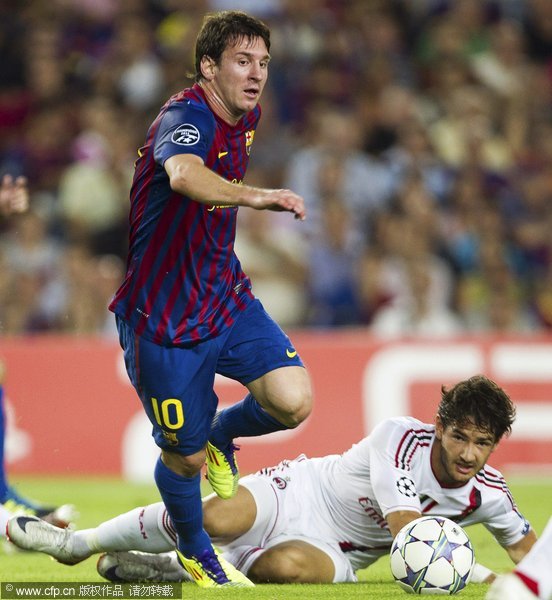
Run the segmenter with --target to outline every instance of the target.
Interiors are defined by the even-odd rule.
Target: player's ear
[[[201,73],[204,79],[211,82],[214,77],[216,63],[210,56],[204,55],[201,59],[200,63],[200,67]]]
[[[437,439],[441,441],[443,435],[444,427],[443,423],[438,413],[435,417],[435,434]]]

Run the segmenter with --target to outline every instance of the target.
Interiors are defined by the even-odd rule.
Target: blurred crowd
[[[270,76],[262,101],[263,118],[256,134],[246,183],[270,187],[288,187],[305,196],[309,219],[296,223],[289,215],[241,210],[237,252],[257,294],[277,321],[287,327],[360,327],[381,336],[543,332],[552,328],[552,4],[551,0],[85,0],[4,0],[0,5],[0,174],[26,175],[31,188],[31,210],[0,222],[0,335],[42,332],[114,335],[113,319],[106,306],[123,275],[127,238],[128,194],[134,161],[149,124],[168,96],[190,85],[194,40],[206,11],[241,7],[269,23],[272,33]]]

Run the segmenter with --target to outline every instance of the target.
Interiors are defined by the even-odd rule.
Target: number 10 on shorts
[[[173,430],[180,429],[184,423],[184,413],[182,403],[180,400],[173,398],[166,399],[160,402],[155,398],[151,398],[153,411],[156,421],[161,427]]]

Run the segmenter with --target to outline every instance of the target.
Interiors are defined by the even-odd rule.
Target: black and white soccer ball
[[[475,554],[469,538],[464,529],[450,519],[436,516],[424,516],[409,523],[399,531],[392,545],[390,557],[391,570],[396,582],[408,593],[432,595],[451,595],[460,592],[469,582],[475,561]]]

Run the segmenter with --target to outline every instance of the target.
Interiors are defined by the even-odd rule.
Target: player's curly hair
[[[242,11],[223,11],[207,14],[204,18],[202,26],[196,40],[195,53],[195,71],[194,78],[197,83],[201,78],[201,61],[204,56],[210,57],[215,63],[219,63],[222,53],[227,47],[238,43],[241,39],[246,38],[250,41],[259,37],[263,39],[266,45],[267,51],[270,51],[270,30],[262,21]]]
[[[509,436],[516,414],[516,410],[512,401],[506,392],[493,381],[483,375],[476,375],[455,385],[449,389],[442,385],[441,392],[442,398],[437,411],[443,426],[456,425],[462,426],[471,421],[477,428],[493,434],[497,443],[505,434]]]

